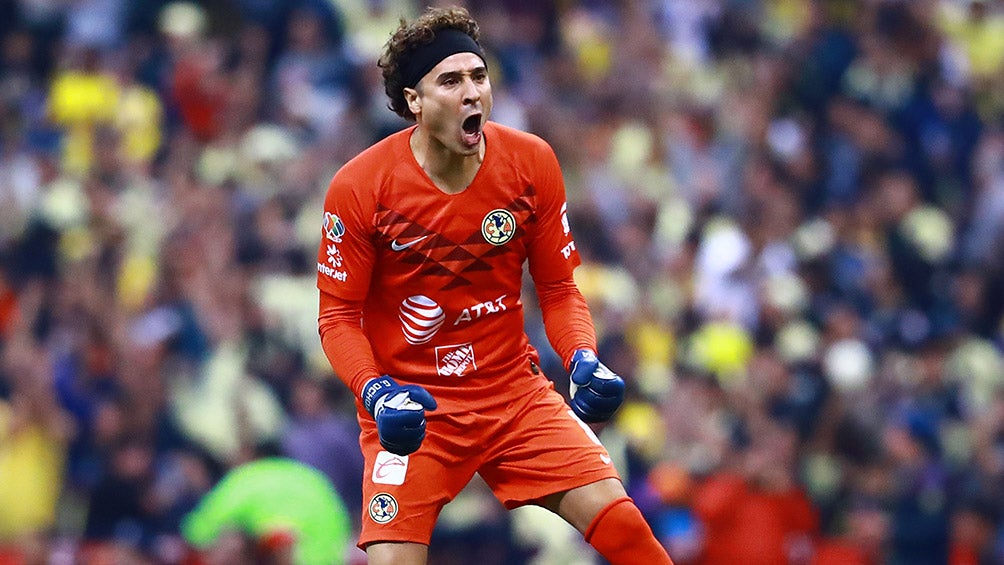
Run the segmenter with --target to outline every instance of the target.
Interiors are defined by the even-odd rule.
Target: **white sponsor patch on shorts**
[[[374,484],[402,485],[405,479],[408,466],[409,456],[396,455],[386,451],[380,451],[377,456],[374,466],[371,479]]]

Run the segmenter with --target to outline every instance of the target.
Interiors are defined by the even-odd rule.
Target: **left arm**
[[[576,286],[573,277],[569,276],[560,280],[549,282],[537,282],[536,285],[546,333],[551,345],[562,360],[564,366],[568,367],[576,350],[585,349],[596,351],[596,341],[594,328],[586,301]]]
[[[623,380],[596,359],[596,337],[587,304],[574,282],[573,271],[581,262],[572,237],[566,213],[565,190],[559,165],[553,152],[545,143],[534,164],[534,169],[537,173],[537,227],[528,251],[529,269],[536,286],[548,339],[570,372],[571,406],[576,415],[585,422],[601,422],[609,419],[623,401],[625,384]]]
[[[557,157],[547,144],[540,140],[532,156],[533,183],[536,188],[536,223],[528,248],[529,271],[536,287],[548,339],[567,368],[576,349],[596,349],[596,336],[587,303],[574,282],[573,271],[581,262],[568,222],[565,187]]]

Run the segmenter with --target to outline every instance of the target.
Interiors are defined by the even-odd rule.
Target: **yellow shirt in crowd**
[[[39,424],[33,422],[25,426],[14,427],[14,413],[9,403],[0,400],[0,509],[0,541],[8,541],[49,528],[54,524],[64,471],[65,451],[62,442]]]

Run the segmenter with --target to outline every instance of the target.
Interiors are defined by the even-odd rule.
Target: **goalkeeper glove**
[[[612,416],[624,399],[625,385],[623,379],[611,371],[599,361],[593,351],[586,349],[579,349],[573,354],[570,364],[570,386],[571,406],[576,415],[584,422],[591,423],[606,421]]]
[[[364,407],[375,419],[381,445],[388,451],[397,455],[408,455],[418,450],[425,436],[426,425],[425,410],[435,410],[437,403],[430,393],[419,385],[400,385],[387,375],[371,379],[363,386],[362,397]]]

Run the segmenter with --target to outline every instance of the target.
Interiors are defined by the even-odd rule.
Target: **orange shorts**
[[[420,449],[409,456],[398,456],[382,450],[373,419],[362,417],[360,441],[364,457],[362,529],[358,544],[360,548],[377,541],[402,541],[428,544],[441,509],[465,487],[478,472],[501,503],[508,509],[535,502],[546,496],[609,478],[619,478],[607,452],[589,428],[574,416],[564,399],[551,386],[531,392],[497,409],[475,413],[451,410],[441,401],[438,411],[427,412],[427,433]]]

